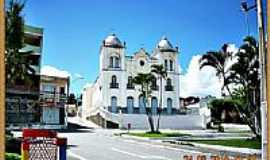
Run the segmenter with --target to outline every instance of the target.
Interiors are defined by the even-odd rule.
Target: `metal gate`
[[[66,160],[66,149],[67,141],[65,138],[61,138],[57,137],[57,133],[55,131],[38,129],[24,129],[23,132],[22,153],[22,160],[57,160],[57,159],[59,155],[59,160]]]

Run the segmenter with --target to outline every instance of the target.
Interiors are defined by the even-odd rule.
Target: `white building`
[[[41,123],[41,128],[52,129],[57,129],[66,128],[67,126],[67,120],[66,105],[67,99],[69,92],[69,77],[62,77],[58,75],[44,74],[42,73],[40,81],[40,105],[42,110]]]
[[[149,73],[151,70],[151,65],[156,64],[163,64],[167,72],[167,79],[163,81],[163,86],[159,86],[157,79],[153,81],[150,105],[149,108],[154,116],[157,112],[159,93],[159,89],[162,89],[163,104],[162,115],[168,118],[175,118],[179,112],[179,77],[178,48],[173,46],[165,36],[158,43],[151,54],[148,53],[142,48],[132,56],[126,56],[126,45],[119,40],[113,33],[107,37],[103,42],[100,49],[100,60],[99,75],[95,82],[90,86],[84,88],[83,94],[82,107],[83,116],[84,118],[97,116],[102,117],[102,120],[95,118],[91,119],[108,128],[108,122],[113,122],[117,124],[126,126],[127,123],[131,123],[135,128],[147,128],[146,116],[146,112],[139,87],[132,84],[132,78],[136,76],[139,73]],[[139,121],[143,121],[140,125],[135,123]],[[162,118],[164,122],[166,118]]]

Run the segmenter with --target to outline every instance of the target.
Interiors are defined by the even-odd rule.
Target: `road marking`
[[[80,160],[87,160],[87,159],[81,156],[70,151],[68,151],[68,155],[69,155]]]
[[[138,154],[125,151],[112,147],[111,149],[116,152],[117,152],[128,155],[139,158],[144,159],[152,159],[167,160],[171,160],[171,159],[161,156],[157,156],[147,155],[149,156],[140,155]]]
[[[147,145],[151,147],[166,149],[178,151],[186,153],[201,154],[203,153],[199,151],[190,150],[177,148],[176,148],[168,146],[164,146],[159,144],[150,144],[147,142],[139,142],[135,140],[123,139],[123,141],[130,143],[138,144],[146,146],[144,145]]]

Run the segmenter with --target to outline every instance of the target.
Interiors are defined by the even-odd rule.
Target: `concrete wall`
[[[204,129],[206,128],[206,124],[207,122],[205,116],[201,115],[175,115],[173,116],[161,116],[160,124],[160,128],[163,129]],[[149,128],[148,122],[147,115],[135,114],[122,114],[121,116],[120,114],[122,125],[122,127],[127,128],[129,122],[131,125],[131,129],[145,129]],[[153,116],[154,118],[155,126],[157,121],[157,116]]]

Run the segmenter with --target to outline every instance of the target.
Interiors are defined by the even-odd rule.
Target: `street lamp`
[[[80,80],[84,79],[84,77],[78,74],[75,74],[74,78],[75,76],[75,78],[71,80],[70,84],[69,82],[69,86],[68,89],[70,87],[72,90],[73,93],[74,91],[72,88],[73,88],[73,85],[72,84],[77,81]],[[77,98],[76,103],[76,107],[77,109],[78,102],[78,98]],[[68,99],[70,97],[70,93],[68,93]],[[77,94],[76,97],[79,97],[78,96]],[[70,107],[68,104],[68,108]],[[74,94],[75,97],[75,94],[75,93],[72,94]],[[70,109],[66,109],[68,110]]]
[[[247,34],[249,37],[249,31],[250,33],[249,28],[248,13],[248,11],[250,11],[252,9],[256,8],[257,5],[256,4],[252,6],[248,6],[248,3],[246,1],[242,1],[241,4],[241,10],[244,12],[245,16],[246,23],[247,29]]]

